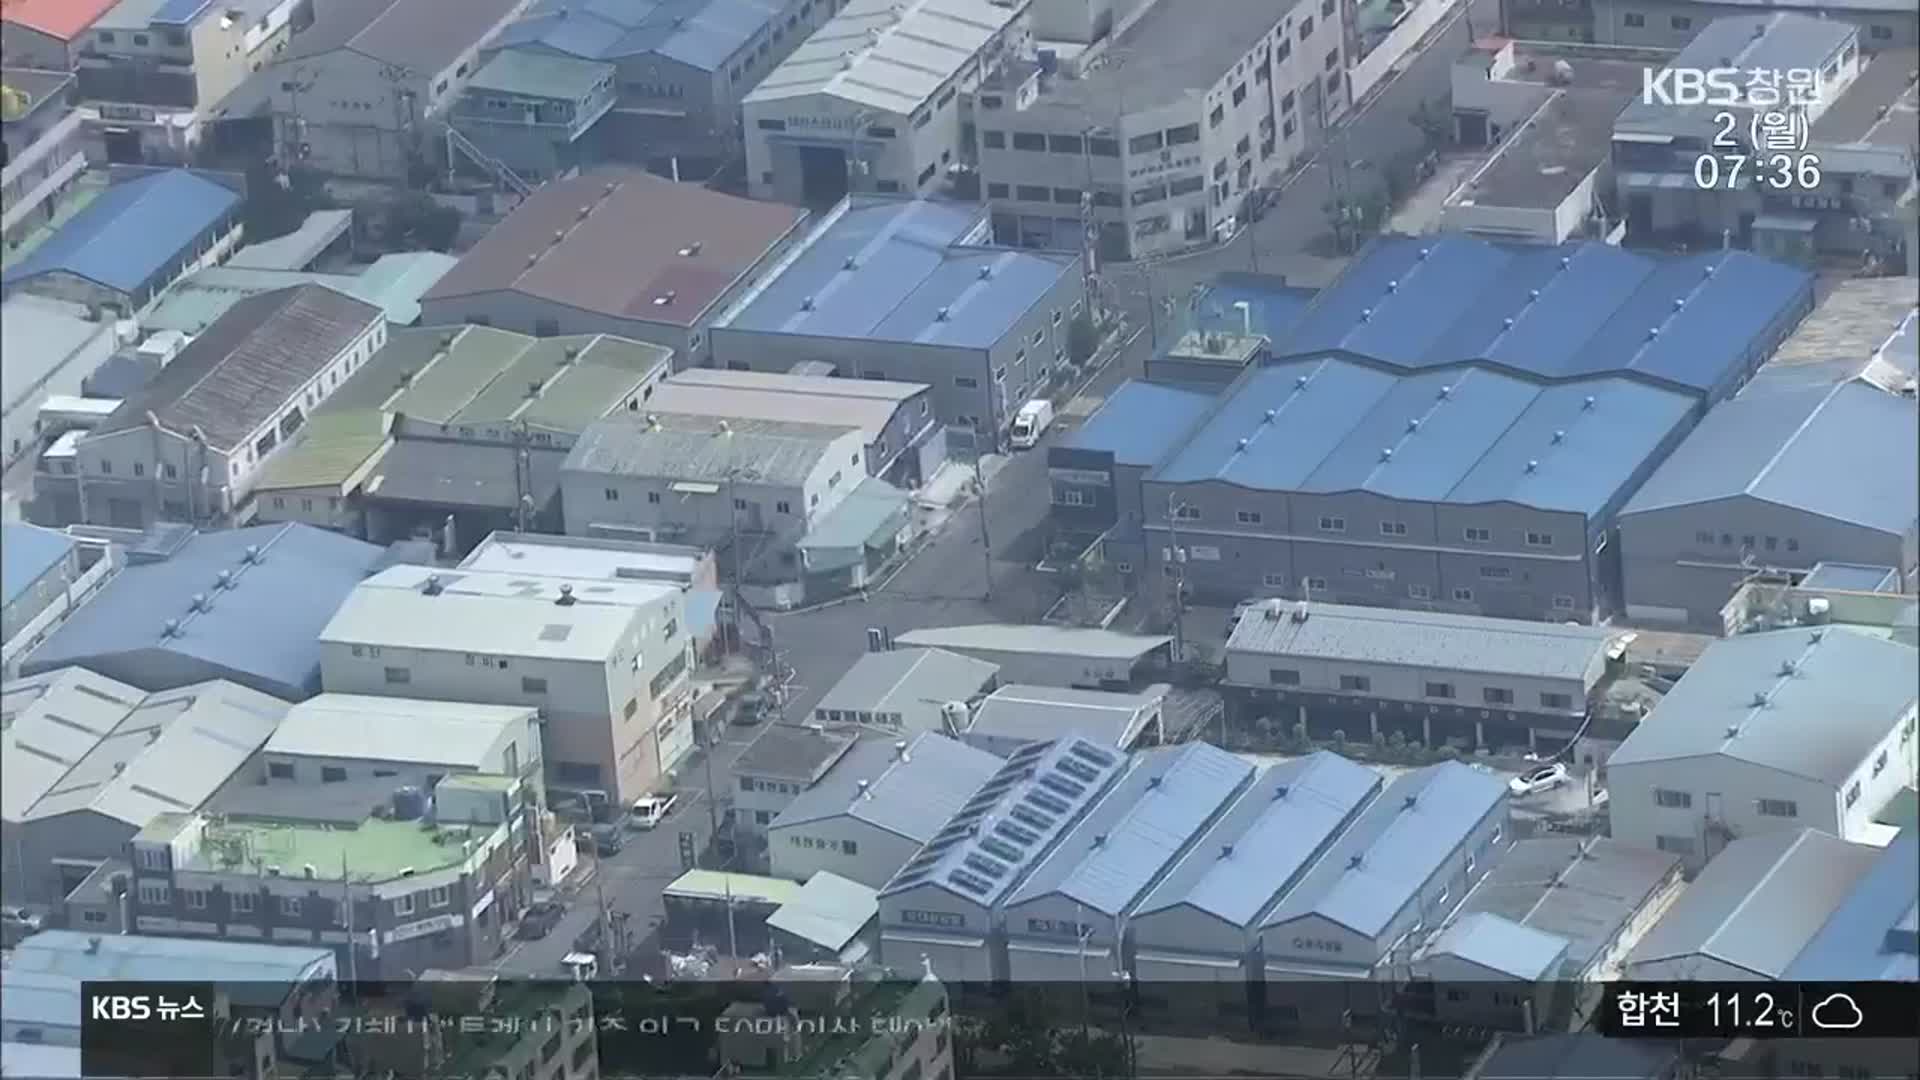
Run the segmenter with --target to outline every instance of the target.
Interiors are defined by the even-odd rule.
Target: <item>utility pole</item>
[[[982,542],[984,579],[983,598],[991,601],[993,590],[993,567],[991,537],[989,531],[988,494],[987,481],[983,466],[984,453],[977,449],[975,459],[976,486],[978,490],[977,503]],[[997,425],[995,431],[997,441]]]
[[[1170,545],[1169,549],[1170,565],[1174,567],[1173,625],[1174,635],[1174,660],[1179,662],[1185,659],[1184,617],[1185,592],[1184,579],[1185,553],[1179,542],[1178,523],[1180,514],[1188,505],[1179,501],[1176,493],[1170,491],[1168,501],[1168,516]]]

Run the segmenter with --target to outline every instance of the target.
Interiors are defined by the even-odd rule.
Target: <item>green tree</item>
[[[1090,359],[1098,345],[1098,333],[1090,313],[1083,309],[1081,313],[1073,318],[1069,328],[1068,343],[1069,355],[1072,363],[1076,365],[1084,364]]]
[[[440,203],[425,193],[415,192],[400,197],[386,207],[386,236],[389,244],[398,250],[428,250],[442,252],[450,250],[458,236],[463,217],[458,209]]]
[[[242,207],[242,219],[247,243],[257,243],[287,235],[300,228],[311,211],[331,205],[316,175],[308,170],[296,168],[283,175],[273,164],[258,160],[246,168],[245,175],[245,197]]]
[[[1079,1078],[1122,1077],[1126,1075],[1127,1056],[1125,1042],[1120,1037],[1097,1031],[1083,1033],[1075,1030],[1062,1034],[1057,1041],[1051,1063],[1053,1068],[1046,1074]]]

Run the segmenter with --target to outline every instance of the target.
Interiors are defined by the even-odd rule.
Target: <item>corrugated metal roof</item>
[[[1024,6],[976,0],[847,0],[834,15],[761,81],[742,101],[747,105],[825,94],[861,105],[905,115],[928,101],[1024,12]]]
[[[1920,980],[1920,957],[1911,947],[1916,931],[1916,904],[1920,904],[1920,876],[1914,872],[1920,864],[1920,835],[1909,829],[1878,853],[1872,865],[1783,974],[1784,979],[1797,981]],[[1894,949],[1894,940],[1904,938],[1904,946]]]
[[[1285,341],[1318,290],[1288,285],[1284,276],[1228,271],[1216,276],[1195,299],[1192,307],[1195,315],[1192,330],[1239,333],[1246,328],[1234,304],[1245,303],[1249,306],[1248,319],[1252,332],[1274,341]],[[1128,76],[1125,64],[1113,66],[1115,75],[1123,80]]]
[[[718,325],[746,331],[983,348],[997,344],[1077,264],[1074,256],[985,246],[982,210],[976,205],[881,195],[857,195],[811,233],[804,246],[784,259],[776,272],[731,309]]]
[[[1510,502],[1550,510],[1595,514],[1616,499],[1646,461],[1691,415],[1698,403],[1686,394],[1619,377],[1545,384],[1481,367],[1401,374],[1362,363],[1328,357],[1270,364],[1235,388],[1175,454],[1151,475],[1159,483],[1189,483],[1218,480],[1256,490],[1330,493],[1364,490],[1397,499],[1463,503]]]
[[[733,770],[738,775],[794,780],[809,784],[817,781],[848,752],[858,739],[856,731],[836,729],[819,729],[805,725],[775,723],[767,726],[734,761]]]
[[[1365,936],[1377,935],[1414,899],[1439,865],[1453,854],[1487,815],[1504,811],[1507,792],[1506,779],[1453,761],[1406,773],[1394,780],[1342,837],[1261,922],[1264,930],[1301,918],[1315,915]]]
[[[146,427],[155,417],[165,429],[183,435],[199,430],[210,446],[226,451],[239,447],[317,378],[322,370],[384,317],[378,308],[323,286],[304,285],[243,298],[184,348],[149,384],[127,399],[89,437]]]
[[[355,274],[342,274],[254,269],[230,266],[208,266],[173,284],[154,308],[141,318],[142,327],[150,331],[169,329],[196,336],[245,297],[303,284],[323,285],[381,308],[391,324],[408,325],[420,318],[419,298],[458,261],[453,256],[435,252],[388,253]]]
[[[910,742],[904,759],[891,741],[862,740],[830,769],[825,777],[802,792],[771,824],[773,830],[846,815],[920,844],[927,843],[1000,767],[1000,759],[939,734],[923,733]]]
[[[431,763],[477,769],[505,732],[528,725],[538,710],[531,706],[489,705],[351,694],[325,693],[294,705],[267,741],[263,753],[319,757],[361,758],[379,761]]]
[[[1630,922],[1655,902],[1655,893],[1678,877],[1681,861],[1672,854],[1630,846],[1605,838],[1556,834],[1516,840],[1471,889],[1458,910],[1460,917],[1483,911],[1568,940],[1569,946],[1560,977],[1571,979],[1597,974],[1590,968],[1618,941]]]
[[[504,31],[496,43],[507,48],[536,46],[587,59],[622,59],[650,52],[704,71],[718,71],[760,31],[768,28],[781,9],[762,0],[586,0],[542,0],[531,8],[527,16]]]
[[[6,1024],[38,1028],[49,1028],[72,1028],[76,1042],[82,1019],[82,987],[80,979],[50,973],[9,969],[7,973],[5,994],[0,996],[0,1017]],[[38,1076],[44,1074],[17,1072],[8,1069],[6,1076]],[[71,1076],[82,1075],[76,1070]],[[9,1039],[7,1045],[15,1045]]]
[[[796,545],[802,553],[808,570],[821,572],[865,562],[868,547],[881,547],[896,537],[909,521],[913,502],[910,495],[877,478],[867,477],[824,516],[816,520]]]
[[[819,871],[809,878],[796,895],[768,918],[767,925],[836,953],[847,946],[877,915],[877,894],[874,889],[826,871]]]
[[[238,206],[241,197],[232,189],[185,169],[159,171],[111,185],[4,276],[8,286],[47,273],[65,272],[123,293],[135,293],[149,284],[178,257]]]
[[[306,269],[328,247],[340,238],[352,225],[353,211],[345,209],[323,209],[312,211],[295,231],[268,240],[248,244],[234,252],[226,265],[234,268],[297,272]]]
[[[1111,452],[1116,464],[1149,468],[1162,462],[1196,426],[1216,401],[1214,394],[1170,385],[1128,380],[1107,397],[1104,403],[1079,427],[1057,442],[1061,448]]]
[[[919,711],[936,703],[973,700],[994,679],[999,668],[990,663],[937,648],[905,648],[862,654],[816,705],[815,710],[864,712]]]
[[[53,374],[73,360],[91,342],[96,353],[103,356],[113,349],[110,340],[99,340],[112,333],[111,324],[87,319],[85,306],[25,293],[15,293],[0,303],[0,366],[0,401],[8,415],[27,404]]]
[[[803,483],[838,438],[859,438],[848,429],[818,425],[748,420],[720,420],[704,417],[614,415],[586,427],[562,466],[568,472],[721,483],[737,470],[759,484],[796,486]]]
[[[513,445],[406,438],[393,441],[362,488],[365,498],[447,508],[484,508],[496,510],[518,510],[523,497],[531,497],[535,508],[545,507],[557,497],[561,469],[567,457],[561,449],[529,448],[525,461],[528,481],[524,488],[517,476],[516,449]]]
[[[289,995],[317,969],[332,962],[335,952],[329,947],[248,943],[217,939],[156,937],[129,934],[99,935],[69,930],[48,930],[31,936],[14,948],[9,970],[63,975],[86,981],[210,982],[275,985],[283,998]]]
[[[1617,633],[1606,628],[1525,621],[1459,614],[1333,604],[1268,601],[1267,606],[1248,612],[1236,625],[1226,650],[1274,657],[1302,657],[1363,662],[1440,671],[1458,671],[1557,679],[1581,679]]]
[[[72,667],[59,674],[1,735],[5,818],[17,824],[89,809],[141,829],[159,813],[195,810],[222,787],[267,739],[289,708],[287,702],[223,681],[149,694]]]
[[[1373,769],[1322,750],[1302,759],[1265,767],[1134,912],[1134,918],[1186,905],[1240,928],[1249,927],[1260,914],[1287,891],[1379,792],[1385,782]]]
[[[1483,360],[1538,379],[1631,374],[1697,393],[1723,390],[1738,376],[1743,357],[1759,346],[1763,334],[1794,306],[1810,303],[1811,277],[1802,271],[1734,250],[1671,257],[1636,254],[1600,243],[1575,243],[1552,248],[1501,246],[1457,234],[1438,237],[1386,237],[1375,242],[1339,279],[1316,297],[1292,332],[1274,343],[1275,355],[1297,357],[1339,350],[1392,366],[1418,370]]]
[[[467,92],[501,93],[532,97],[547,97],[570,101],[581,101],[614,76],[613,64],[561,55],[509,48],[494,53],[467,83]]]
[[[1802,590],[1825,590],[1855,592],[1900,592],[1900,573],[1892,567],[1823,561],[1815,566],[1799,584]]]
[[[839,396],[826,393],[810,393],[802,388],[756,388],[717,386],[682,381],[681,375],[672,375],[653,387],[645,405],[651,413],[720,418],[811,423],[856,428],[869,443],[879,438],[905,401],[871,396]],[[835,378],[782,376],[803,383],[828,383],[848,381]],[[925,390],[924,384],[913,389]]]
[[[1778,979],[1875,864],[1881,849],[1852,843],[1812,830],[1785,830],[1736,839],[1714,857],[1627,957],[1627,977],[1633,979],[1636,965],[1702,956],[1743,968],[1759,978]]]
[[[314,23],[290,39],[287,56],[281,63],[320,56],[337,49],[350,49],[373,59],[415,70],[423,76],[436,76],[477,45],[513,13],[521,0],[464,0],[451,8],[441,0],[333,0],[319,8]]]
[[[710,368],[691,368],[669,376],[667,384],[677,386],[696,386],[729,390],[774,392],[786,395],[834,399],[881,400],[899,404],[930,388],[925,384],[891,380],[854,378],[801,372],[779,373]]]
[[[1124,773],[1049,851],[1005,902],[1009,908],[1059,895],[1090,911],[1114,918],[1130,908],[1254,776],[1254,766],[1240,757],[1200,741],[1177,746],[1142,751],[1129,756]]]
[[[1839,785],[1861,767],[1915,702],[1920,682],[1920,654],[1909,646],[1861,634],[1801,628],[1739,635],[1712,643],[1612,755],[1608,767],[1722,755],[1824,784]]]
[[[801,889],[800,884],[786,879],[751,874],[695,869],[687,871],[662,890],[662,895],[671,898],[722,902],[733,901],[779,906],[792,902]]]
[[[1898,536],[1911,526],[1920,510],[1920,463],[1907,450],[1920,442],[1920,412],[1914,402],[1862,382],[1836,382],[1798,366],[1764,371],[1737,395],[1714,408],[1629,501],[1623,515],[1638,514],[1744,496]],[[1873,468],[1857,468],[1863,448],[1875,448]]]
[[[1424,956],[1450,956],[1484,969],[1497,976],[1533,982],[1557,974],[1561,959],[1567,952],[1569,944],[1565,938],[1530,928],[1493,914],[1473,913],[1453,922],[1431,943]]]
[[[20,522],[0,523],[0,590],[6,605],[12,605],[30,587],[67,557],[75,545],[73,539],[64,533]]]
[[[1781,72],[1792,69],[1819,69],[1850,40],[1857,40],[1858,30],[1851,22],[1786,12],[1773,12],[1756,16],[1733,16],[1714,19],[1694,34],[1685,48],[1666,65],[1669,70],[1704,70],[1722,68]],[[1666,105],[1635,96],[1621,114],[1617,127],[1628,132],[1685,136],[1713,128],[1716,111],[1725,111],[1726,105]],[[1755,107],[1743,104],[1736,115],[1743,117]]]
[[[117,0],[9,0],[4,9],[4,21],[37,30],[62,41],[70,41],[90,27],[97,18],[114,5]]]
[[[579,661],[607,662],[640,618],[633,608],[585,603],[563,606],[541,598],[476,595],[451,591],[433,597],[417,591],[368,585],[352,592],[317,637],[323,643],[343,643]]]
[[[896,645],[955,650],[1044,654],[1112,660],[1129,659],[1136,660],[1171,642],[1169,636],[1135,634],[1099,629],[1023,624],[976,624],[963,626],[917,628],[895,636]]]
[[[1907,360],[1903,363],[1897,355],[1891,359],[1912,378],[1912,334],[1900,343],[1901,331],[1914,325],[1916,310],[1913,289],[1901,278],[1868,278],[1839,281],[1777,350],[1768,365],[1774,367],[1801,364],[1846,363],[1858,369],[1891,344],[1896,355],[1904,343]]]
[[[315,637],[345,597],[383,557],[383,548],[327,531],[293,523],[200,533],[171,555],[134,561],[111,579],[26,658],[22,671],[31,674],[64,666],[112,661],[117,655],[158,649],[189,657],[238,682],[262,688],[317,686],[319,653]],[[196,612],[196,596],[207,600]]]
[[[1164,693],[1135,694],[1028,685],[1000,686],[976,707],[967,734],[1048,742],[1077,731],[1117,749],[1125,749],[1143,714],[1161,705]]]

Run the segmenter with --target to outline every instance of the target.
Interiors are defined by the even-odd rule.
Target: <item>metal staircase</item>
[[[448,170],[450,179],[455,171],[459,157],[464,157],[476,165],[493,178],[500,187],[524,198],[531,194],[532,187],[505,164],[483,150],[451,124],[445,127],[448,150]]]

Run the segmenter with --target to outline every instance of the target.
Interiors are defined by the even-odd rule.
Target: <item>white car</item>
[[[669,815],[677,803],[677,795],[647,795],[633,804],[628,820],[629,827],[642,830],[650,830],[654,828]]]
[[[1569,774],[1567,767],[1561,763],[1556,763],[1532,769],[1513,778],[1509,785],[1510,793],[1515,796],[1527,796],[1552,790],[1568,782]]]

